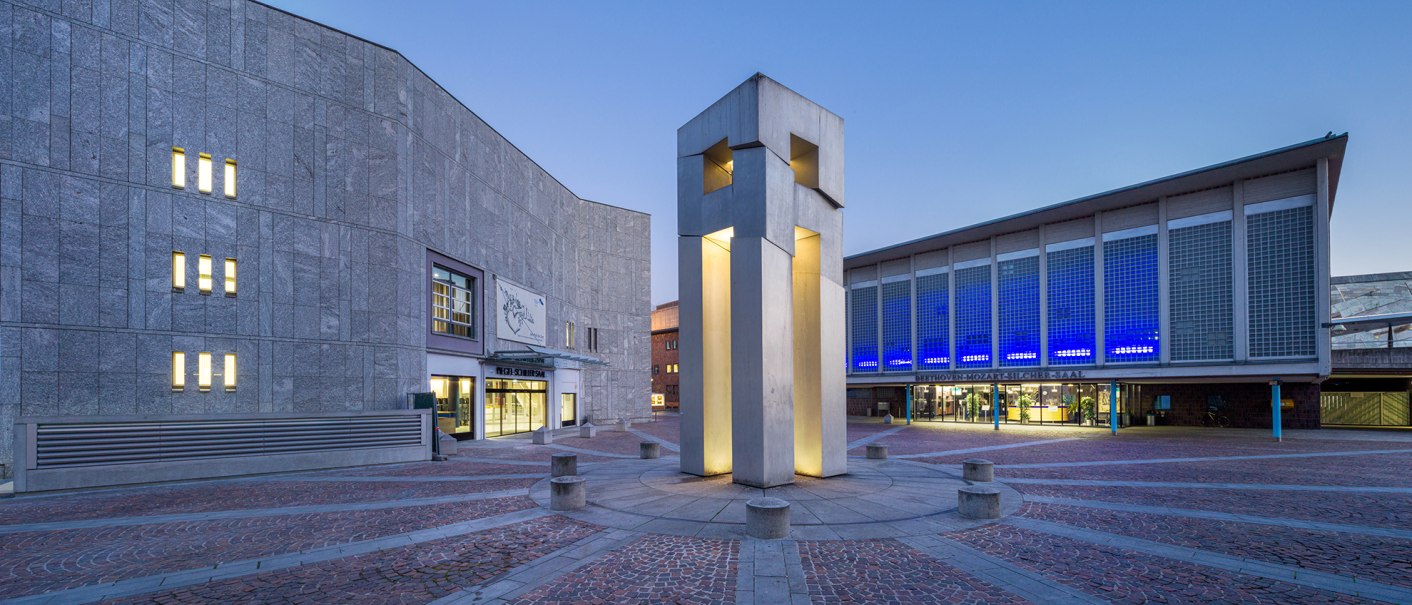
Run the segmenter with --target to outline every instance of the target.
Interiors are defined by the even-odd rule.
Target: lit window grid
[[[917,277],[916,284],[917,367],[921,369],[946,369],[950,363],[949,332],[949,275],[945,273]]]
[[[475,337],[474,321],[474,297],[471,291],[441,280],[433,280],[432,294],[433,332],[471,338]]]
[[[1038,366],[1040,362],[1039,263],[1038,255],[999,262],[997,266],[998,316],[1000,367]]]
[[[1048,356],[1050,365],[1092,365],[1095,361],[1096,337],[1094,263],[1094,249],[1091,245],[1047,253]]]
[[[1249,305],[1249,356],[1255,358],[1310,357],[1316,355],[1316,291],[1313,225],[1313,207],[1307,206],[1247,216],[1247,258]]]
[[[1156,234],[1104,241],[1104,292],[1106,361],[1114,363],[1159,361],[1159,315],[1157,249]]]
[[[911,281],[897,281],[883,284],[882,289],[883,316],[882,321],[882,346],[885,371],[895,371],[910,370],[912,366],[911,323]]]
[[[991,367],[991,322],[992,318],[991,267],[987,265],[956,270],[956,368],[978,368]]]
[[[1169,343],[1172,361],[1228,360],[1233,358],[1233,311],[1231,249],[1231,221],[1218,222],[1169,230],[1169,272],[1170,328]]]
[[[869,372],[877,371],[879,366],[877,313],[878,307],[876,286],[854,287],[850,293],[850,311],[852,322],[852,362],[855,370]]]

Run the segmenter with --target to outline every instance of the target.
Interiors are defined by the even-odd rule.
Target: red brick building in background
[[[679,324],[678,301],[672,301],[658,306],[652,311],[650,324],[651,330],[651,389],[655,406],[659,395],[667,408],[675,409],[679,407]]]

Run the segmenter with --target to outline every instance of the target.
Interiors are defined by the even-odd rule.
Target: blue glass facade
[[[917,346],[918,350],[917,365],[918,369],[945,369],[949,367],[950,359],[949,334],[949,273],[918,276],[916,280],[917,295],[916,300]]]
[[[1155,233],[1104,241],[1104,279],[1105,347],[1106,361],[1110,363],[1137,362],[1154,362],[1160,360],[1159,341],[1158,258],[1157,238]]]
[[[882,286],[882,303],[883,307],[882,324],[882,345],[884,365],[883,371],[908,371],[912,369],[911,322],[911,280],[886,282]]]
[[[990,368],[992,351],[991,328],[992,315],[991,308],[991,266],[985,266],[963,268],[956,271],[956,341],[957,368]]]
[[[850,293],[849,305],[852,345],[852,366],[855,371],[877,371],[879,366],[877,312],[877,286],[867,286],[853,288]]]
[[[1001,367],[1015,367],[1036,366],[1040,364],[1040,341],[1039,258],[1037,254],[1027,257],[1000,261],[997,266],[999,362]]]
[[[1095,363],[1096,340],[1095,317],[1094,250],[1092,244],[1080,247],[1052,251],[1047,254],[1048,357],[1050,365],[1090,365]]]

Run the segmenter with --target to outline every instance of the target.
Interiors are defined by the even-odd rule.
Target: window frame
[[[485,312],[485,271],[429,249],[428,249],[425,264],[425,328],[427,336],[426,346],[429,350],[480,355],[484,354]],[[439,266],[446,270],[461,274],[474,281],[470,290],[472,294],[473,316],[471,321],[473,328],[474,336],[466,337],[434,331],[434,308],[433,295],[434,269]]]

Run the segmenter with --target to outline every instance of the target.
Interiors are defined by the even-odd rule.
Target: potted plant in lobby
[[[980,393],[972,392],[966,396],[965,400],[967,416],[967,420],[973,421],[979,417],[982,404],[982,397]]]
[[[1083,424],[1090,426],[1094,425],[1095,415],[1095,401],[1093,397],[1085,396],[1080,399],[1080,405]]]
[[[1071,393],[1066,393],[1061,396],[1061,401],[1064,408],[1064,416],[1066,422],[1079,422],[1082,420],[1080,411],[1075,404],[1076,400],[1075,396]]]
[[[1018,398],[1017,402],[1019,410],[1019,419],[1022,424],[1027,424],[1030,420],[1030,410],[1034,403],[1034,398],[1028,394],[1023,394]]]

